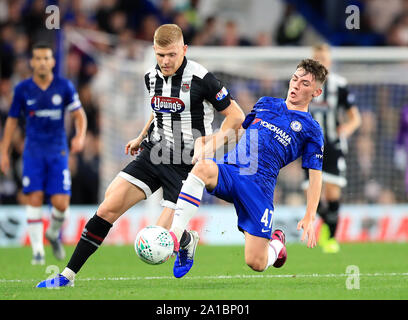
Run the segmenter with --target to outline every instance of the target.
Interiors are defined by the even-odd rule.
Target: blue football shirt
[[[15,87],[13,100],[8,115],[17,119],[21,116],[25,117],[26,141],[25,148],[37,148],[41,150],[56,148],[60,149],[68,149],[64,121],[65,110],[72,111],[82,107],[76,91],[73,85],[69,80],[59,77],[54,76],[54,79],[46,90],[39,88],[32,78],[27,79],[21,82]]]
[[[261,97],[244,121],[243,126],[247,131],[235,148],[224,156],[224,162],[240,167],[240,174],[247,175],[259,185],[266,196],[272,199],[276,182],[280,169],[302,156],[302,167],[311,169],[322,170],[324,138],[321,127],[308,112],[289,110],[286,105],[285,100],[271,97]]]

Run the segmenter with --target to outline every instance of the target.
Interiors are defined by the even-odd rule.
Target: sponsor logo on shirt
[[[316,158],[319,159],[323,159],[323,154],[317,154],[316,153]],[[321,148],[322,153],[324,152],[324,144]]]
[[[167,113],[181,113],[185,108],[184,102],[180,99],[179,98],[171,97],[153,96],[151,100],[151,105],[153,110],[158,112]]]
[[[275,133],[274,138],[275,139],[280,143],[285,146],[288,146],[291,142],[291,138],[289,134],[287,133],[282,129],[268,122],[258,118],[256,118],[253,123],[254,124],[260,121],[260,125],[268,129],[272,132]]]
[[[44,109],[42,110],[30,111],[29,115],[32,116],[40,117],[41,118],[48,117],[52,120],[60,120],[62,116],[62,110],[58,109]]]

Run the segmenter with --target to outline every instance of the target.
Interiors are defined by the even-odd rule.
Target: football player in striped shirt
[[[56,278],[40,282],[37,287],[51,287],[72,286],[76,275],[85,262],[103,242],[114,222],[132,206],[145,199],[161,187],[163,188],[163,211],[157,224],[168,229],[171,225],[178,196],[183,182],[192,168],[192,156],[199,156],[194,149],[194,144],[200,144],[204,136],[211,137],[217,142],[214,146],[223,146],[226,131],[238,131],[244,119],[244,114],[238,105],[231,97],[227,89],[209,72],[201,65],[186,58],[187,47],[184,43],[182,31],[176,24],[161,25],[155,32],[153,48],[156,56],[157,64],[147,71],[145,78],[146,91],[150,98],[149,103],[152,109],[151,117],[138,137],[130,141],[125,147],[125,154],[137,155],[136,159],[130,162],[115,178],[107,189],[105,196],[96,213],[87,223],[75,250],[66,268]],[[195,250],[199,240],[198,232],[193,231],[183,231],[173,271],[176,277],[192,267]],[[213,134],[211,126],[215,110],[226,116],[219,131]]]
[[[274,206],[273,201],[274,190],[280,169],[301,156],[303,168],[307,168],[309,172],[309,185],[307,193],[306,213],[297,226],[298,231],[303,228],[302,241],[307,240],[307,246],[313,248],[316,244],[314,225],[315,216],[320,197],[322,182],[323,144],[323,133],[319,125],[308,112],[308,106],[312,99],[322,94],[322,87],[327,75],[327,69],[315,60],[307,59],[301,61],[291,79],[286,99],[267,97],[260,98],[246,118],[242,125],[245,132],[233,151],[225,154],[222,162],[205,157],[197,162],[183,185],[177,203],[177,207],[171,229],[176,245],[189,221],[198,209],[204,190],[226,201],[234,204],[238,218],[238,229],[245,234],[245,262],[251,269],[261,272],[271,266],[280,267],[286,262],[285,234],[283,230],[273,229]],[[254,144],[258,147],[253,149]]]
[[[322,197],[318,209],[318,213],[324,222],[320,230],[319,243],[324,253],[336,253],[341,249],[335,237],[336,232],[341,201],[342,188],[346,186],[347,182],[346,177],[346,163],[345,156],[347,152],[347,139],[357,130],[361,123],[361,118],[359,110],[354,101],[354,95],[347,90],[347,80],[335,73],[330,72],[327,80],[323,87],[322,95],[313,100],[310,106],[309,110],[314,119],[318,121],[323,130],[325,143],[324,149],[323,174],[323,182]],[[329,70],[332,64],[330,48],[327,44],[316,45],[313,49],[313,58],[321,63]]]
[[[46,232],[46,237],[51,243],[54,255],[60,260],[65,259],[65,251],[59,239],[59,232],[68,213],[71,190],[71,179],[68,164],[68,156],[69,152],[64,123],[64,115],[66,111],[70,112],[75,122],[76,133],[71,142],[71,152],[76,153],[83,149],[87,125],[87,120],[76,91],[72,83],[68,80],[54,75],[52,70],[55,65],[52,48],[49,44],[39,43],[33,47],[30,63],[33,70],[33,76],[19,83],[15,88],[13,99],[6,122],[1,152],[1,171],[6,174],[9,169],[9,148],[13,134],[18,124],[18,120],[22,115],[25,119],[25,141],[23,157],[23,175],[22,179],[23,191],[27,196],[28,202],[26,208],[29,236],[33,252],[32,264],[45,264],[44,258],[42,207],[45,195],[50,196],[52,211],[50,225]]]

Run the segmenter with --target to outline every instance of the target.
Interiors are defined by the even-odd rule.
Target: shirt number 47
[[[261,219],[261,223],[263,223],[266,229],[262,228],[262,232],[270,232],[271,230],[273,219],[273,215],[274,211],[268,208],[266,208],[263,215]]]

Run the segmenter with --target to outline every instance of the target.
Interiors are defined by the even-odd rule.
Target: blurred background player
[[[245,135],[231,152],[225,154],[223,162],[218,163],[213,159],[202,159],[197,162],[183,185],[177,202],[177,206],[171,230],[179,241],[189,221],[197,211],[205,188],[213,195],[233,204],[238,216],[238,227],[245,235],[245,261],[251,269],[261,272],[271,266],[280,267],[286,262],[285,236],[283,231],[278,229],[272,233],[274,207],[273,202],[275,186],[280,169],[302,156],[302,167],[309,170],[309,186],[307,192],[306,213],[297,226],[298,231],[303,227],[302,242],[307,238],[307,246],[312,248],[316,245],[314,223],[322,186],[323,134],[319,125],[308,112],[308,107],[311,100],[322,93],[322,85],[326,79],[328,70],[321,64],[311,59],[305,59],[299,63],[290,81],[286,100],[270,97],[262,97],[247,116],[242,125],[245,130]],[[256,166],[251,161],[248,167],[247,155],[256,161]],[[189,270],[185,270],[179,277],[184,276]],[[204,154],[205,158],[211,157],[211,154]],[[252,149],[252,145],[257,145],[257,149]]]
[[[23,159],[23,192],[27,195],[28,203],[26,207],[28,231],[33,253],[32,264],[45,264],[45,258],[43,239],[43,231],[42,208],[45,196],[49,196],[52,207],[51,221],[45,237],[50,241],[55,257],[60,260],[65,259],[65,251],[59,239],[59,232],[68,212],[71,190],[71,180],[68,165],[68,157],[69,151],[64,122],[64,115],[66,110],[70,112],[75,121],[76,134],[71,141],[71,152],[76,153],[83,149],[87,123],[86,117],[73,84],[68,80],[54,75],[52,71],[55,65],[52,47],[47,44],[39,43],[33,47],[30,63],[33,70],[33,77],[20,82],[15,88],[13,100],[7,117],[1,149],[1,170],[5,175],[10,168],[9,151],[10,144],[20,116],[24,116],[26,134]]]
[[[403,106],[400,112],[399,127],[397,134],[394,157],[394,161],[397,168],[402,171],[405,171],[405,191],[408,196],[408,165],[407,161],[408,159],[407,155],[408,149],[408,104]]]
[[[163,188],[163,210],[157,224],[168,229],[171,225],[177,200],[182,184],[191,170],[193,157],[199,157],[194,150],[194,142],[212,134],[212,124],[214,109],[226,117],[220,131],[212,136],[216,141],[220,136],[223,142],[224,132],[230,129],[238,130],[244,118],[243,112],[220,81],[198,63],[186,59],[187,46],[184,42],[182,30],[176,24],[165,24],[156,29],[154,36],[154,50],[157,62],[145,75],[145,85],[150,99],[149,104],[153,110],[150,118],[139,136],[128,143],[125,147],[125,154],[137,155],[136,159],[129,163],[114,179],[105,193],[105,198],[94,215],[87,223],[70,261],[60,275],[53,279],[40,282],[37,287],[49,287],[72,286],[76,275],[87,260],[103,242],[114,222],[131,207],[147,198],[161,187]],[[181,240],[179,255],[194,252],[199,240],[198,232],[185,232]],[[175,269],[179,264],[178,257],[175,262]]]
[[[345,187],[347,183],[346,176],[346,166],[345,155],[347,151],[347,138],[351,136],[360,125],[361,121],[359,110],[354,103],[354,96],[348,92],[346,79],[330,71],[332,63],[330,48],[327,44],[320,44],[313,47],[313,59],[318,61],[324,65],[329,71],[327,80],[323,86],[323,92],[320,96],[313,99],[310,105],[309,111],[312,115],[314,119],[318,121],[323,130],[324,134],[323,179],[322,197],[318,209],[318,213],[323,220],[319,237],[319,245],[321,245],[324,252],[330,253],[334,253],[338,252],[340,248],[338,243],[335,238],[341,199],[341,188]]]

